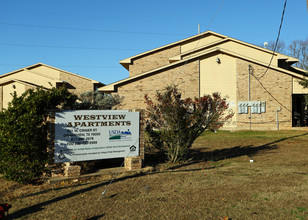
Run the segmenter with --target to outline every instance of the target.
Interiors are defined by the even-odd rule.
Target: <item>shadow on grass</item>
[[[268,151],[272,150],[277,149],[277,145],[276,144],[272,145],[266,145],[268,144],[260,146],[255,147],[251,145],[242,147],[241,146],[237,146],[229,148],[220,149],[212,150],[214,151],[203,152],[197,149],[191,149],[191,153],[190,154],[193,159],[193,161],[197,162],[204,161],[216,161],[233,158],[244,156],[252,157],[254,155],[260,152],[261,151]]]
[[[248,156],[252,156],[262,151],[270,151],[278,148],[276,144],[285,140],[307,135],[308,133],[300,135],[284,138],[262,145],[254,147],[255,146],[237,146],[229,148],[219,149],[207,152],[201,151],[205,149],[191,149],[191,155],[192,159],[191,162],[181,165],[172,167],[167,171],[144,174],[145,173],[138,173],[134,175],[124,177],[115,179],[113,182],[117,182],[146,175],[150,175],[158,173],[179,172],[188,172],[195,171],[204,170],[203,168],[191,169],[186,170],[170,171],[178,168],[203,161],[211,160],[216,161],[225,159],[238,157],[246,155]],[[8,219],[14,219],[24,217],[27,215],[43,210],[45,206],[76,196],[80,194],[85,193],[103,186],[107,186],[110,181],[106,181],[83,189],[78,190],[56,198],[51,199],[41,203],[24,208],[9,214]],[[166,160],[164,154],[160,151],[157,152],[152,154],[146,154],[146,162],[148,159],[148,164],[154,165]],[[97,219],[104,216],[104,214],[97,216],[89,219]],[[216,167],[209,167],[205,169],[212,169]],[[102,195],[98,194],[98,199]]]
[[[9,220],[10,219],[15,219],[23,217],[24,219],[27,215],[32,214],[41,211],[45,208],[45,206],[76,196],[90,191],[98,188],[104,186],[108,187],[110,180],[102,183],[99,183],[89,187],[75,191],[59,197],[42,202],[38,204],[27,207],[11,213],[7,216]],[[160,173],[164,173],[185,172],[190,172],[204,170],[210,169],[214,169],[216,167],[209,167],[207,168],[187,169],[188,170],[167,171],[169,170],[159,172],[151,173],[138,173],[134,175],[124,177],[116,179],[112,181],[113,183],[123,181],[129,179],[147,175],[152,175]],[[87,219],[95,220],[93,219],[98,219],[101,217],[105,216],[105,214],[104,214],[99,215]],[[97,197],[97,201],[104,197],[99,193]],[[119,194],[117,193],[109,196],[108,197],[108,198],[112,198],[117,196]]]
[[[171,167],[170,166],[169,170],[172,170],[191,165],[197,163],[207,161],[218,161],[226,159],[236,158],[237,157],[246,156],[251,157],[256,154],[263,151],[271,151],[277,149],[277,143],[290,139],[296,138],[297,137],[304,136],[308,135],[308,133],[304,133],[304,134],[297,135],[289,137],[283,138],[267,143],[263,145],[257,146],[247,145],[249,146],[237,146],[228,148],[218,149],[210,151],[203,151],[207,148],[190,149],[190,156],[189,154],[190,159],[189,162]],[[154,166],[160,163],[157,161],[152,161],[152,165]],[[164,157],[160,156],[159,158],[160,160]],[[158,152],[161,154],[164,152]]]
[[[103,213],[102,215],[96,216],[89,218],[85,219],[88,220],[97,220],[105,216]]]
[[[159,164],[162,163],[166,162],[167,158],[166,153],[162,150],[153,150],[153,148],[151,152],[146,152],[145,155],[145,166],[150,166],[154,167]]]
[[[48,205],[82,194],[98,188],[104,186],[108,187],[109,183],[110,185],[110,180],[102,183],[99,183],[92,186],[69,193],[65,195],[42,202],[38,204],[27,207],[11,213],[8,215],[8,219],[14,219],[23,217],[24,219],[27,215],[32,214],[38,212],[42,210]],[[118,178],[112,181],[113,183],[123,181],[129,179],[147,175],[152,175],[160,173],[164,173],[185,172],[190,172],[204,170],[213,169],[216,167],[209,167],[205,168],[199,168],[195,169],[179,170],[171,171],[169,170],[152,173],[137,173],[133,175],[124,177]],[[105,216],[105,214],[100,215],[89,218],[87,219],[98,219],[101,217]],[[118,196],[117,192],[116,194],[109,195],[108,198],[112,198]],[[97,201],[104,197],[99,193],[97,197]],[[61,188],[62,189],[65,187]]]
[[[277,145],[272,143],[267,144],[259,146],[255,146],[257,147],[251,145],[242,147],[241,146],[237,146],[228,148],[218,149],[210,151],[206,151],[203,149],[190,149],[189,157],[189,161],[182,163],[184,164],[179,164],[169,167],[168,170],[173,170],[184,167],[201,162],[211,161],[215,161],[216,162],[222,160],[245,156],[251,157],[261,151],[268,151],[272,150],[277,149]],[[151,158],[151,164],[146,163],[154,167],[162,162],[163,161],[155,161],[155,159],[158,159],[163,160],[163,157],[164,158],[166,162],[166,158],[162,156],[158,157],[159,156],[155,154],[153,158],[153,154],[148,154],[146,158],[149,157]],[[159,152],[160,156],[164,152]]]
[[[8,219],[14,219],[24,217],[27,215],[43,210],[45,206],[49,205],[53,203],[57,202],[85,193],[103,186],[107,186],[108,185],[110,181],[104,181],[106,182],[99,183],[92,186],[69,193],[65,195],[54,198],[38,204],[27,207],[11,213],[8,215]],[[137,177],[142,175],[144,174],[135,174],[137,175],[128,176],[120,178],[113,180],[113,182],[119,182],[128,179]],[[98,193],[98,200],[103,197],[101,196],[103,195],[99,194]],[[96,219],[94,216],[93,218],[89,218],[92,219]],[[115,196],[114,194],[113,197]]]

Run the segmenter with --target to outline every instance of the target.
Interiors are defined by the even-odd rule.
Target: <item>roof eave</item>
[[[121,80],[108,85],[103,87],[99,88],[99,91],[108,92],[115,92],[116,87],[119,86],[119,85],[138,78],[143,77],[150,74],[155,72],[160,71],[166,68],[170,68],[171,66],[179,64],[182,62],[186,62],[189,60],[195,59],[199,57],[203,56],[207,54],[216,53],[218,52],[227,54],[238,57],[242,59],[247,60],[251,62],[258,63],[266,67],[269,65],[267,64],[253,59],[233,52],[228,50],[217,47],[204,51],[203,53],[199,53],[186,59],[182,59],[178,61],[176,61],[168,65],[152,70]],[[283,72],[287,74],[295,77],[301,80],[304,76],[300,74],[275,66],[271,66],[268,68],[274,69],[278,71]]]
[[[159,50],[180,44],[191,40],[196,38],[197,39],[204,35],[210,34],[218,36],[222,38],[228,38],[227,36],[211,31],[207,31],[202,33],[180,40],[160,47],[158,47],[153,49],[127,58],[120,61],[120,64],[126,68],[127,70],[127,65],[131,64],[132,60],[138,57],[143,56],[147,54],[155,52]]]
[[[31,65],[14,71],[1,75],[0,74],[0,78],[16,73],[21,71],[28,70],[29,70],[36,67],[37,66],[44,66],[58,71],[67,73],[73,75],[77,76],[84,79],[90,80],[91,82],[96,84],[101,83],[101,82],[85,77],[71,72],[67,71],[51,66],[48,65],[43,63],[38,63]],[[39,73],[34,73],[37,74]]]
[[[114,92],[115,90],[115,86],[111,84],[112,85],[109,85],[98,88],[98,91],[105,92]]]
[[[123,67],[129,71],[129,66],[132,62],[130,58],[125,59],[118,62],[123,66]]]

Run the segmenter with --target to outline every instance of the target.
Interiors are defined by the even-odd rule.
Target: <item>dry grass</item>
[[[62,183],[50,185],[29,186],[21,185],[0,179],[0,202],[8,202],[13,206],[10,212],[10,218],[33,219],[222,219],[226,217],[234,219],[308,219],[308,132],[298,131],[263,132],[230,132],[222,131],[215,133],[206,133],[198,139],[192,149],[191,160],[185,164],[173,165],[166,163],[154,163],[160,160],[151,153],[151,165],[155,165],[156,171],[151,173],[141,174],[120,175],[109,187],[105,197],[101,195],[108,183],[105,178],[98,178],[76,183]],[[254,159],[255,163],[249,163],[250,159]]]

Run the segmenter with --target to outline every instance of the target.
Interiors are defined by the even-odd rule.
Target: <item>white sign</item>
[[[55,144],[54,159],[55,163],[92,160],[133,156],[139,156],[139,112],[133,112],[114,110],[79,110],[77,111],[64,111],[56,113],[55,122]]]

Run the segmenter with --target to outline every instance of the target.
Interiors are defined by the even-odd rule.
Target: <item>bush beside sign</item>
[[[139,156],[139,121],[140,119],[139,112],[133,112],[113,110],[79,110],[77,111],[67,111],[57,112],[55,115],[55,144],[54,159],[55,163],[94,160],[112,158],[117,158],[135,156]]]

